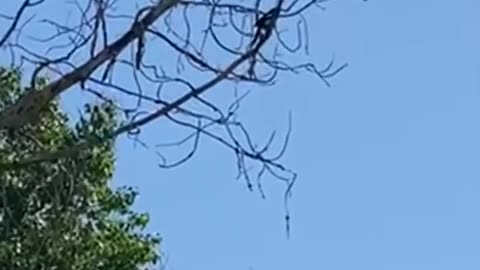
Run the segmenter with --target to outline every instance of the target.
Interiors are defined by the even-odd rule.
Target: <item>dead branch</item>
[[[24,0],[14,15],[2,15],[1,19],[10,21],[0,39],[0,46],[7,49],[13,64],[30,70],[30,90],[12,104],[0,109],[0,135],[6,132],[21,132],[41,119],[43,109],[52,101],[68,91],[81,91],[103,101],[112,102],[124,115],[122,125],[111,134],[102,138],[89,138],[71,147],[52,152],[38,152],[26,153],[20,159],[0,164],[0,170],[12,170],[75,156],[79,151],[125,135],[148,148],[148,144],[141,141],[141,132],[146,125],[152,125],[162,119],[178,127],[190,131],[189,135],[172,143],[157,143],[156,148],[190,146],[185,156],[171,163],[159,150],[155,150],[160,159],[159,166],[163,168],[175,167],[189,160],[197,151],[200,137],[206,137],[222,145],[233,153],[237,161],[238,176],[244,179],[249,190],[257,189],[264,198],[261,178],[268,174],[286,184],[285,203],[287,226],[290,217],[287,202],[297,174],[281,164],[280,159],[284,155],[291,133],[291,118],[281,147],[275,152],[276,132],[272,133],[265,144],[258,146],[243,123],[237,119],[241,102],[248,94],[238,91],[239,86],[270,86],[285,73],[307,72],[317,77],[328,87],[331,78],[345,68],[346,64],[336,67],[333,59],[323,70],[310,62],[291,63],[282,59],[281,54],[299,55],[303,48],[308,53],[308,20],[304,12],[317,7],[324,10],[323,4],[327,0],[293,0],[285,4],[283,0],[272,3],[261,0],[232,1],[224,0],[172,0],[152,1],[148,4],[131,1],[139,6],[136,12],[131,12],[130,1],[100,0],[75,1],[71,4],[63,4],[71,21],[47,17],[35,19],[31,12],[42,14],[42,7],[47,8],[50,2],[42,0]],[[234,99],[225,110],[220,103],[205,98],[206,93],[221,83],[233,85]],[[53,81],[41,89],[35,89],[37,80],[47,74]],[[288,36],[278,27],[293,26],[294,34]],[[256,173],[248,169],[252,163],[258,166]],[[45,36],[38,36],[38,28],[44,29]],[[36,140],[26,133],[25,139]],[[36,32],[28,27],[37,27]]]

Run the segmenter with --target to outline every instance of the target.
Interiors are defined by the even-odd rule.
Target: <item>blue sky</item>
[[[231,153],[211,141],[202,140],[200,151],[192,161],[174,170],[162,170],[157,167],[158,159],[152,152],[133,147],[131,141],[121,140],[118,146],[118,159],[115,183],[139,186],[140,195],[136,208],[150,212],[152,221],[149,230],[158,232],[164,237],[163,252],[167,255],[169,269],[249,270],[326,269],[330,270],[461,269],[480,269],[480,109],[480,2],[472,0],[444,1],[384,1],[336,0],[326,4],[327,11],[309,12],[311,61],[320,65],[328,61],[333,54],[339,62],[348,62],[350,67],[333,79],[331,88],[327,88],[317,79],[308,75],[282,77],[275,87],[255,89],[244,103],[241,116],[251,130],[262,139],[273,129],[285,129],[288,113],[293,112],[294,133],[283,163],[300,173],[291,202],[292,232],[290,240],[285,237],[282,201],[283,185],[271,179],[264,179],[268,200],[262,200],[258,193],[248,193],[243,183],[235,180],[235,160]],[[151,127],[145,135],[151,141],[170,129]]]
[[[300,174],[291,202],[292,214],[292,236],[290,240],[285,239],[281,198],[282,184],[266,180],[267,200],[261,200],[257,194],[247,192],[242,184],[234,180],[235,166],[233,157],[219,146],[207,141],[202,144],[200,153],[188,164],[172,171],[162,171],[155,167],[155,156],[141,150],[133,150],[130,143],[120,146],[117,179],[140,187],[138,207],[151,213],[153,230],[161,232],[165,240],[164,251],[168,256],[170,269],[233,269],[277,270],[304,269],[354,270],[399,269],[480,269],[480,151],[480,22],[478,1],[330,1],[327,12],[309,13],[311,60],[320,65],[334,54],[338,61],[347,61],[350,67],[333,80],[332,88],[327,88],[317,79],[309,76],[285,77],[275,87],[252,92],[241,115],[255,133],[263,134],[272,129],[285,127],[288,111],[293,113],[294,133],[284,162]]]

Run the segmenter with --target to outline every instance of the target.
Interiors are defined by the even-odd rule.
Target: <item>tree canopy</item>
[[[73,125],[59,107],[57,99],[43,109],[41,120],[16,130],[3,130],[0,135],[0,161],[13,164],[34,152],[39,153],[54,151],[74,145],[80,141],[91,137],[101,139],[102,143],[81,150],[72,155],[46,163],[31,164],[27,167],[0,169],[0,264],[2,269],[78,269],[87,270],[110,269],[133,270],[143,266],[155,264],[159,258],[158,252],[159,236],[144,232],[149,220],[148,214],[135,212],[132,207],[138,193],[132,187],[110,188],[109,181],[113,176],[115,156],[112,148],[114,141],[109,134],[118,126],[115,107],[109,102],[93,105],[87,105],[79,121]],[[21,70],[0,68],[0,110],[8,106],[21,96],[31,91],[22,87]],[[48,83],[45,78],[41,78],[35,83],[40,87]]]

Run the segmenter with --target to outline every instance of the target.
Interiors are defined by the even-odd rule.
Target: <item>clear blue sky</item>
[[[294,132],[284,162],[300,174],[291,202],[292,232],[290,241],[285,238],[282,202],[283,185],[265,178],[267,200],[262,200],[257,193],[249,193],[242,182],[235,181],[235,161],[231,153],[208,140],[203,140],[200,151],[191,162],[174,170],[166,171],[157,168],[158,159],[152,152],[132,147],[132,143],[122,139],[118,148],[118,168],[115,178],[116,184],[138,185],[141,194],[136,208],[150,212],[152,220],[149,230],[160,232],[164,239],[163,250],[168,257],[168,267],[172,270],[202,269],[217,270],[290,270],[294,269],[369,270],[480,269],[480,2],[476,0],[438,1],[382,1],[339,0],[328,3],[326,12],[309,13],[311,60],[319,65],[326,62],[334,54],[339,62],[346,61],[351,66],[332,81],[332,88],[327,88],[317,79],[309,76],[285,77],[273,88],[254,90],[244,105],[241,116],[252,130],[263,139],[269,130],[285,128],[288,111],[293,112]],[[153,129],[146,134],[152,140],[169,129]]]

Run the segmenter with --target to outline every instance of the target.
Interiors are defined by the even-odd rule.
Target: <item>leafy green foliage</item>
[[[160,241],[159,237],[142,232],[150,220],[147,214],[134,212],[131,208],[138,193],[130,187],[114,190],[108,185],[114,170],[113,141],[109,135],[116,127],[116,113],[112,104],[90,105],[86,106],[84,115],[72,129],[68,124],[68,118],[60,111],[58,102],[54,102],[42,112],[40,123],[27,126],[17,131],[0,131],[0,163],[18,161],[36,154],[70,147],[83,140],[91,138],[99,139],[104,142],[68,157],[52,162],[33,164],[26,168],[0,169],[0,269],[63,269],[100,270],[105,269],[128,270],[155,263],[159,258],[155,251]],[[26,91],[21,86],[21,71],[0,68],[0,110],[10,104]],[[46,84],[46,79],[38,80],[38,85]]]

